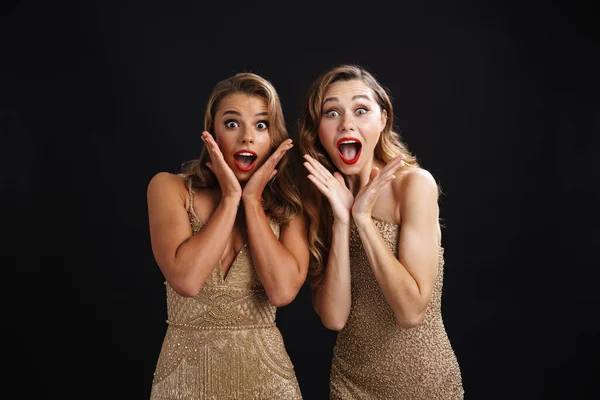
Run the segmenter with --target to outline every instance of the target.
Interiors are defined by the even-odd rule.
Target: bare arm
[[[165,278],[175,291],[184,296],[194,296],[199,292],[223,253],[234,224],[239,201],[232,197],[223,197],[202,230],[193,236],[185,205],[183,179],[175,175],[167,173],[158,173],[151,180],[148,186],[147,195],[151,243],[154,256]]]
[[[255,270],[265,290],[270,301],[274,306],[279,307],[289,304],[296,296],[306,278],[308,269],[309,255],[306,223],[303,217],[297,216],[291,220],[289,224],[281,228],[279,241],[273,232],[270,226],[261,201],[263,191],[270,180],[276,177],[277,172],[275,168],[288,150],[292,148],[292,139],[286,139],[279,146],[247,182],[242,193],[250,250]]]
[[[279,307],[286,305],[293,301],[304,282],[308,271],[309,254],[306,230],[306,222],[302,216],[297,216],[291,220],[289,224],[282,227],[279,241],[272,230],[260,201],[244,200],[249,246],[255,270],[265,290],[270,301],[274,306]]]
[[[416,169],[407,172],[399,186],[400,212],[402,219],[402,226],[398,242],[398,259],[396,259],[383,240],[369,215],[357,213],[354,217],[362,243],[368,257],[374,275],[387,301],[394,313],[399,326],[405,328],[414,327],[422,322],[431,294],[437,272],[439,233],[437,195],[437,186],[432,176],[426,170]]]
[[[313,287],[313,305],[324,326],[333,330],[341,330],[344,326],[350,313],[351,303],[351,287],[349,249],[350,223],[350,211],[354,198],[347,187],[341,174],[337,171],[333,175],[316,160],[306,154],[304,165],[310,173],[307,177],[328,200],[334,216],[332,232],[332,240],[324,276],[321,282]]]
[[[351,305],[351,285],[350,270],[349,247],[350,224],[334,220],[332,231],[332,241],[326,267],[323,278],[317,285],[313,287],[313,306],[325,327],[329,329],[338,331],[343,328],[349,316]]]
[[[195,296],[200,290],[222,255],[234,223],[238,202],[231,198],[223,198],[201,231],[193,235],[182,192],[183,178],[161,171],[150,180],[147,193],[148,201],[148,215],[150,226],[150,235],[153,254],[165,278],[176,292],[184,296]]]

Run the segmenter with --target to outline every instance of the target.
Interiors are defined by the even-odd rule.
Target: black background
[[[341,62],[359,63],[373,72],[392,92],[399,127],[406,142],[441,185],[440,209],[447,227],[443,230],[446,264],[442,310],[447,331],[461,367],[467,399],[583,398],[593,394],[598,371],[597,320],[599,173],[596,162],[600,131],[598,35],[593,11],[577,3],[495,5],[435,3],[408,6],[398,2],[395,12],[382,3],[340,3],[315,7],[279,3],[276,9],[263,3],[223,4],[126,2],[3,2],[0,23],[0,101],[3,220],[4,307],[5,387],[20,393],[18,397],[147,399],[166,324],[166,305],[163,280],[150,249],[145,192],[149,179],[159,171],[177,172],[182,161],[199,156],[205,103],[216,82],[237,72],[252,71],[270,80],[279,91],[292,138],[308,86],[319,73]],[[336,334],[323,328],[310,306],[310,289],[305,285],[294,302],[278,311],[277,319],[306,399],[327,399],[329,363]]]

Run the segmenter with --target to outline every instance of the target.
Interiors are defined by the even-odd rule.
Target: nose
[[[350,131],[354,131],[356,127],[354,123],[353,117],[352,113],[344,113],[340,119],[340,123],[338,128],[341,132]]]
[[[246,144],[254,143],[254,132],[252,128],[244,128],[241,137],[241,143]]]

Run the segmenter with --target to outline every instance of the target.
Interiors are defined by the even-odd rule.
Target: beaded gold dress
[[[220,262],[214,269],[198,295],[190,298],[179,296],[166,281],[168,325],[156,366],[151,392],[151,400],[175,399],[188,400],[213,399],[217,400],[238,399],[302,399],[293,366],[285,348],[282,336],[275,323],[276,309],[270,302],[254,270],[248,246],[244,245],[234,260],[226,275],[222,276]],[[193,191],[190,189],[190,204],[188,212],[194,235],[203,228],[193,209]],[[272,218],[269,223],[275,235],[279,238],[279,224]]]
[[[347,323],[337,336],[332,363],[330,381],[330,399],[380,399],[384,400],[407,399],[462,399],[464,395],[460,368],[446,332],[441,315],[441,300],[444,262],[443,247],[439,247],[438,272],[424,320],[416,328],[404,329],[397,326],[393,312],[385,299],[372,271],[355,225],[352,224],[350,243],[352,305]],[[387,245],[397,258],[398,246],[399,225],[373,218],[375,224]]]

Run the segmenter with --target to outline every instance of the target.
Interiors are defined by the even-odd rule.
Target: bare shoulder
[[[438,193],[438,186],[436,181],[432,174],[427,170],[419,167],[415,167],[401,171],[393,182],[394,191],[400,200],[401,199],[414,196],[432,196],[437,199]]]
[[[167,172],[159,172],[153,176],[150,180],[147,189],[147,193],[149,197],[155,194],[158,194],[164,191],[171,191],[177,192],[181,191],[182,187],[185,188],[184,179],[182,176],[175,174]]]
[[[175,174],[164,172],[159,172],[150,179],[147,189],[147,202],[149,215],[151,224],[167,221],[171,221],[175,218],[179,218],[185,215],[186,192],[187,192],[183,178]]]

